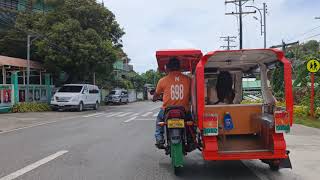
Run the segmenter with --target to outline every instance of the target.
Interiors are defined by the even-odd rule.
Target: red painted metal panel
[[[258,159],[284,159],[288,157],[286,154],[280,155],[273,154],[272,152],[267,152],[257,152],[239,153],[219,153],[217,154],[209,152],[203,153],[204,159],[205,160],[239,160]]]
[[[204,107],[204,66],[206,62],[207,56],[206,56],[201,59],[201,60],[198,64],[196,68],[196,73],[197,97],[197,109],[198,115],[197,113],[198,119],[198,127],[201,131],[203,127],[202,123],[203,125]]]
[[[158,65],[158,68],[160,72],[164,72],[165,70],[165,66],[168,62],[171,57],[176,57],[180,60],[181,70],[182,71],[191,71],[192,68],[196,66],[197,62],[198,63],[202,56],[202,54],[201,50],[191,49],[169,49],[167,50],[160,50],[156,52],[156,56]]]
[[[285,90],[286,108],[287,112],[288,111],[290,120],[290,124],[292,127],[293,121],[293,101],[292,82],[292,69],[290,61],[287,59],[285,57],[283,53],[284,52],[277,52],[278,56],[278,57],[280,60],[284,65],[284,76]]]

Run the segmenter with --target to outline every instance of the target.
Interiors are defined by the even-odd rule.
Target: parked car
[[[127,104],[129,101],[128,94],[127,90],[119,89],[114,89],[116,90],[112,90],[105,98],[105,104],[109,104],[110,103],[114,104],[115,103],[119,104],[123,103]]]
[[[99,105],[101,101],[100,91],[98,87],[94,85],[86,84],[66,84],[57,91],[53,96],[50,103],[53,110],[64,109],[75,109],[79,111],[83,111],[86,108],[92,108],[96,110],[99,108]]]

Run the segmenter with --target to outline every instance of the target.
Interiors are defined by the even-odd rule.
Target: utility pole
[[[266,28],[266,15],[267,11],[266,7],[266,3],[263,3],[263,9],[264,19],[263,17],[264,21],[263,25],[264,27],[264,48],[266,48],[266,35],[267,37]]]
[[[39,38],[39,36],[29,35],[27,35],[27,78],[26,97],[25,95],[26,99],[26,102],[30,101],[29,100],[29,93],[30,77],[30,48],[32,44],[33,41]],[[34,39],[32,39],[30,38],[34,37]]]
[[[26,91],[27,91],[25,95],[25,101],[28,102],[29,100],[29,91],[30,75],[30,49],[31,43],[30,38],[31,40],[31,35],[28,35],[27,38],[27,84]]]
[[[93,76],[93,85],[96,85],[96,73],[94,71]]]
[[[230,50],[230,48],[233,48],[237,46],[232,46],[231,47],[230,42],[234,42],[236,41],[232,40],[236,38],[236,36],[226,36],[224,37],[219,37],[221,38],[225,39],[223,40],[227,42],[227,46],[223,45],[225,46],[219,46],[222,48],[227,48],[225,49]]]
[[[289,46],[297,44],[299,44],[299,41],[289,43],[285,43],[282,39],[282,44],[280,45],[276,45],[269,47],[272,48],[280,48],[281,47],[283,52],[286,52],[286,47]]]
[[[236,5],[237,7],[238,5],[239,11],[239,12],[224,13],[226,14],[224,15],[239,15],[239,48],[242,49],[243,45],[243,40],[242,23],[242,15],[245,14],[252,14],[256,13],[256,11],[250,12],[243,12],[242,10],[242,6],[247,2],[252,0],[226,0],[225,3],[226,4],[232,3]]]

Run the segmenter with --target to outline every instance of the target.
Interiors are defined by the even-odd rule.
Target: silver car
[[[128,93],[127,90],[124,90],[119,89],[115,90],[112,90],[105,98],[105,104],[109,104],[110,103],[114,104],[115,103],[120,104],[125,103],[126,105],[129,101],[128,97]]]

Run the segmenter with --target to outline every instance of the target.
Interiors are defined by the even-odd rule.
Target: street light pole
[[[265,50],[267,46],[266,45],[266,38],[267,34],[266,29],[266,3],[263,3],[263,9],[264,19],[263,17],[264,21],[263,25],[264,23],[263,27],[264,25],[264,46]]]
[[[26,91],[27,89],[26,96],[25,95],[27,103],[29,100],[29,93],[30,77],[30,48],[32,44],[33,41],[39,38],[39,36],[29,35],[27,35],[27,84]],[[31,40],[32,37],[36,37],[35,38]]]
[[[30,39],[31,39],[31,35],[27,35],[27,84],[26,91],[27,91],[25,95],[26,99],[25,100],[27,103],[29,100],[29,85],[30,81],[29,83],[30,79],[30,48],[31,44]]]
[[[242,24],[242,2],[243,1],[239,0],[239,23],[240,29],[240,33],[239,37],[240,35],[239,39],[240,37],[239,42],[240,40],[239,44],[239,48],[242,49],[243,44],[242,39],[243,41],[242,37],[243,39]]]
[[[263,33],[264,39],[264,48],[268,47],[266,45],[266,3],[263,3],[263,15],[262,17],[261,9],[260,9],[255,6],[245,6],[248,7],[255,8],[257,11],[258,9],[258,11],[260,15],[260,19],[261,31],[261,36]],[[263,26],[263,31],[262,29]]]

